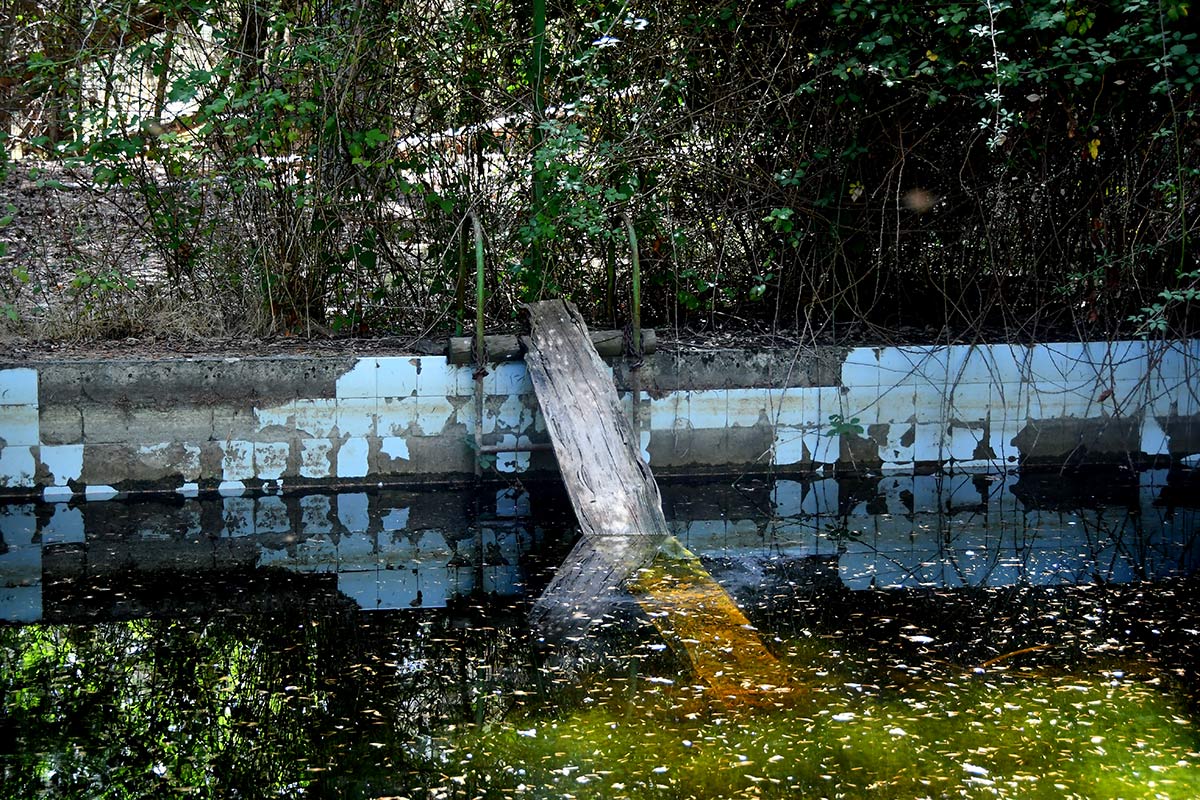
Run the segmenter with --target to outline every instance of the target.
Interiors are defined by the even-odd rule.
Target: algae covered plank
[[[783,696],[795,691],[793,676],[766,646],[749,620],[726,590],[712,577],[696,556],[671,536],[662,546],[651,563],[635,572],[627,583],[627,587],[667,643],[689,662],[695,679],[706,687],[713,696],[725,702],[778,705]]]

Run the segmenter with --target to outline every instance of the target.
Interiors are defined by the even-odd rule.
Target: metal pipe
[[[631,312],[632,317],[633,339],[632,343],[634,352],[639,355],[641,354],[641,321],[640,308],[641,290],[640,261],[637,235],[632,220],[627,212],[622,212],[622,217],[628,233],[631,250],[632,307]]]
[[[475,342],[476,346],[475,393],[475,475],[477,479],[482,477],[482,466],[480,458],[482,454],[482,431],[484,404],[483,395],[483,381],[487,371],[484,365],[486,355],[484,335],[484,256],[482,226],[477,215],[473,209],[468,211],[472,224],[475,240],[476,264],[476,329]]]
[[[641,436],[640,421],[640,371],[642,355],[641,317],[640,310],[641,289],[640,284],[640,261],[637,235],[631,218],[627,212],[621,212],[628,234],[631,248],[632,316],[632,346],[635,360],[630,369],[631,399],[631,424],[636,441],[640,443]]]
[[[553,447],[552,443],[545,442],[520,445],[481,445],[479,452],[485,454],[534,452],[551,451]]]

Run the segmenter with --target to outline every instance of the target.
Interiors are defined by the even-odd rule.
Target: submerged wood
[[[519,337],[514,335],[490,335],[485,337],[486,361],[495,362],[520,359],[523,354],[523,348]],[[589,334],[592,342],[600,356],[610,358],[622,355],[625,350],[624,331],[617,330],[593,331]],[[450,337],[446,352],[449,363],[456,364],[468,364],[474,362],[474,337]],[[654,330],[642,330],[643,353],[648,354],[656,352],[656,335]]]
[[[638,603],[646,612],[651,622],[674,651],[690,663],[695,681],[707,687],[713,697],[727,703],[769,705],[780,705],[782,698],[795,690],[792,675],[767,647],[734,599],[712,576],[697,557],[672,537],[661,546],[653,562],[638,570],[628,583]]]
[[[577,640],[584,637],[590,625],[611,616],[618,606],[634,604],[634,599],[625,588],[630,578],[652,563],[667,536],[627,535],[586,536],[580,539],[557,570],[550,584],[534,603],[530,616],[533,629],[547,641]]]
[[[721,701],[779,704],[779,697],[791,691],[788,673],[768,650],[737,605],[695,557],[670,536],[655,478],[641,455],[636,433],[623,413],[615,387],[575,307],[561,300],[528,305],[532,333],[526,343],[528,369],[546,421],[562,476],[584,534],[531,611],[532,626],[547,640],[585,639],[589,628],[612,613],[632,587],[637,601],[669,643],[691,663],[695,676]],[[672,543],[671,553],[663,554],[663,543]]]

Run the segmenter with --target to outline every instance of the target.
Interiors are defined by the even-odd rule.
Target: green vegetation
[[[816,335],[849,323],[885,333],[908,324],[930,338],[1001,331],[1017,339],[1070,330],[1090,336],[1136,331],[1170,334],[1192,330],[1199,271],[1195,245],[1200,158],[1195,111],[1200,55],[1188,0],[993,0],[933,3],[790,0],[779,3],[540,4],[255,0],[100,0],[94,3],[17,0],[0,11],[0,135],[13,181],[32,179],[44,198],[5,214],[0,306],[13,330],[36,330],[62,306],[83,307],[95,333],[115,335],[146,330],[149,307],[196,308],[217,328],[293,333],[452,329],[462,291],[458,264],[470,258],[467,212],[477,211],[487,235],[489,321],[506,322],[520,298],[566,295],[597,321],[627,301],[628,258],[620,215],[629,213],[641,240],[647,325],[773,324]],[[111,209],[109,217],[88,218],[79,207]],[[618,299],[609,296],[607,275],[615,269]]]

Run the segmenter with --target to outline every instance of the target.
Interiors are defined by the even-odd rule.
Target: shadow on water
[[[1073,483],[1058,476],[921,476],[661,485],[674,542],[575,542],[570,507],[554,485],[498,489],[485,494],[397,491],[93,504],[0,506],[0,741],[1,797],[284,796],[341,797],[623,797],[838,796],[1189,797],[1200,795],[1198,533],[1195,484],[1177,472],[1091,474]],[[750,702],[729,687],[791,688],[783,701]]]

